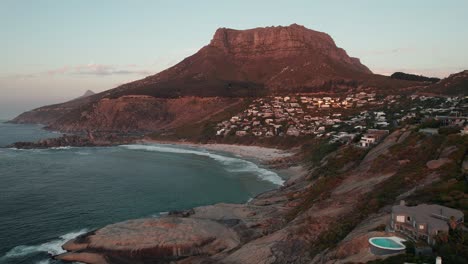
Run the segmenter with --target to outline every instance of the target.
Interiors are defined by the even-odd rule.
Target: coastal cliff
[[[307,150],[302,152],[302,160],[309,160],[305,165],[310,169],[305,173],[291,178],[279,189],[261,194],[246,204],[220,204],[198,207],[184,212],[174,212],[160,218],[132,220],[107,226],[74,239],[62,246],[69,252],[55,257],[63,260],[96,263],[343,263],[360,259],[368,261],[381,258],[369,253],[367,243],[362,242],[372,235],[386,235],[383,231],[376,232],[378,226],[385,223],[389,213],[385,206],[423,190],[431,183],[445,180],[458,181],[451,178],[451,171],[427,165],[434,159],[441,159],[455,166],[456,171],[466,158],[466,143],[463,138],[446,140],[417,133],[411,128],[402,128],[392,133],[377,146],[369,150],[346,146],[326,151],[316,151],[320,146],[311,146],[307,148],[314,156],[309,158]],[[382,163],[382,158],[388,162]]]

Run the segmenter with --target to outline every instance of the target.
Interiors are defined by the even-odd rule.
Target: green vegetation
[[[446,127],[441,127],[438,129],[438,133],[444,135],[458,134],[462,128],[457,126],[450,126]]]
[[[420,75],[411,74],[400,72],[396,72],[389,76],[393,79],[396,79],[412,81],[428,82],[435,83],[439,81],[441,80],[438,78],[432,77],[428,77]]]
[[[339,148],[340,144],[338,143],[333,143],[331,144],[327,142],[329,141],[316,139],[316,140],[303,144],[301,149],[304,156],[304,160],[309,167],[318,166],[323,158],[329,154],[335,151]]]
[[[364,158],[368,151],[367,149],[360,148],[352,146],[346,146],[339,150],[335,155],[331,156],[326,159],[326,166],[322,166],[317,169],[314,173],[315,176],[330,177],[338,176],[343,172],[355,167],[358,163],[360,161]]]
[[[439,128],[441,125],[441,121],[434,119],[429,119],[427,120],[422,123],[421,122],[420,128],[424,129],[425,128]]]
[[[149,137],[156,140],[186,140],[205,143],[212,140],[216,140],[215,129],[216,124],[235,115],[239,112],[246,108],[252,101],[248,99],[245,99],[240,102],[228,108],[223,111],[213,115],[208,120],[200,122],[187,124],[176,128],[176,129],[166,132],[159,132],[150,134]]]
[[[443,234],[439,236],[439,241],[436,246],[435,250],[439,256],[443,257],[443,263],[447,263],[460,264],[468,263],[468,233],[460,228],[453,229],[451,228],[448,234]]]
[[[325,140],[315,140],[303,145],[302,152],[305,162],[311,170],[310,179],[314,181],[312,186],[307,190],[302,198],[302,202],[292,210],[286,217],[286,221],[292,221],[296,216],[310,208],[316,201],[328,198],[331,190],[335,187],[342,181],[344,172],[349,170],[359,163],[368,151],[349,145],[345,145],[340,147],[340,143],[329,143]]]
[[[427,161],[437,158],[440,147],[445,147],[460,141],[461,139],[442,136],[427,136],[420,133],[412,133],[404,142],[397,144],[390,148],[390,153],[375,161],[381,165],[392,166],[392,162],[398,165],[393,167],[397,171],[393,176],[376,186],[373,191],[359,198],[360,202],[349,214],[340,218],[340,220],[332,224],[333,228],[319,235],[317,239],[311,246],[311,253],[314,255],[328,248],[332,248],[338,243],[361,222],[366,219],[369,215],[376,212],[381,208],[386,205],[394,203],[396,197],[403,192],[419,184],[421,180],[430,173],[426,166]],[[374,262],[377,263],[401,263],[406,260],[418,263],[422,263],[428,259],[409,254],[390,258],[384,262]],[[323,183],[320,189],[325,192],[338,184],[329,179],[333,179],[336,181],[340,177],[321,177],[318,181]],[[464,156],[464,150],[460,150],[451,154],[459,159]],[[408,160],[408,162],[401,164],[397,162],[402,159]],[[324,193],[320,194],[314,193],[313,197],[319,197]],[[309,209],[313,202],[308,201]],[[357,160],[361,157],[359,155],[355,155]],[[331,162],[327,166],[331,166],[335,163]]]
[[[468,136],[450,135],[445,137],[442,146],[443,148],[456,147],[456,149],[450,153],[449,158],[454,161],[441,167],[436,171],[440,176],[441,180],[434,183],[420,190],[407,199],[416,203],[435,203],[464,211],[464,215],[468,215],[468,186],[466,178],[461,170],[461,166],[468,149]],[[467,223],[468,219],[465,219],[465,223]]]

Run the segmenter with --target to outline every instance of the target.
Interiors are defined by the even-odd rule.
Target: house
[[[241,136],[239,137],[246,136],[247,135],[247,131],[238,130],[240,131],[236,131],[236,136]]]
[[[420,239],[425,241],[431,245],[435,243],[435,236],[440,233],[449,231],[449,222],[453,220],[456,223],[464,223],[464,217],[463,212],[452,208],[434,204],[421,204],[417,206],[406,206],[405,202],[401,201],[400,205],[393,206],[391,215],[390,224],[391,229],[395,231],[401,232],[414,239]]]
[[[290,126],[287,131],[286,134],[289,136],[298,136],[300,135],[300,131],[295,127],[294,126]]]
[[[379,142],[381,140],[388,134],[389,134],[389,131],[387,130],[369,129],[366,134],[363,135],[359,143],[360,146],[363,147],[368,147]]]
[[[419,129],[418,132],[423,133],[427,135],[437,135],[438,133],[438,129],[436,128],[422,128],[424,129]]]
[[[468,135],[468,125],[466,126],[460,131],[461,133],[461,135]]]

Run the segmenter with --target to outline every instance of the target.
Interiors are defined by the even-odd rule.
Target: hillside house
[[[466,126],[460,131],[461,135],[468,135],[468,125]]]
[[[379,142],[387,135],[389,134],[389,131],[387,130],[369,129],[366,134],[363,135],[359,143],[360,146],[362,147],[366,147],[366,148]]]
[[[413,207],[406,206],[404,200],[398,205],[392,206],[392,210],[390,224],[391,229],[401,232],[414,239],[420,239],[425,241],[431,245],[435,243],[435,236],[440,233],[449,231],[449,222],[452,218],[457,223],[464,223],[464,216],[461,211],[440,205],[430,204],[421,204],[417,206],[411,206]]]

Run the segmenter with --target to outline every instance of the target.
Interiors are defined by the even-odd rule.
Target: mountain
[[[394,72],[390,77],[394,79],[406,80],[415,81],[428,82],[433,83],[437,83],[441,79],[433,77],[428,77],[420,75],[411,74],[400,72]]]
[[[89,90],[88,90],[81,96],[77,98],[84,98],[90,96],[95,95],[95,93],[93,91]]]
[[[277,94],[323,92],[329,93],[346,91],[350,89],[373,88],[391,90],[412,86],[414,82],[397,80],[374,74],[356,58],[351,57],[342,49],[337,46],[329,35],[294,24],[286,27],[281,26],[238,30],[223,28],[217,30],[209,44],[171,68],[140,80],[128,83],[107,91],[61,104],[43,107],[24,113],[12,121],[19,123],[43,123],[54,129],[65,131],[81,131],[89,129],[105,131],[153,131],[177,127],[183,124],[193,123],[208,119],[213,115],[242,103],[244,98]]]
[[[448,77],[434,84],[427,86],[423,91],[425,92],[443,95],[455,96],[459,95],[466,96],[468,92],[468,69],[458,73],[452,74]]]
[[[238,30],[222,28],[217,30],[210,43],[195,54],[185,59],[180,63],[162,72],[139,81],[122,86],[126,93],[130,90],[137,94],[147,94],[170,97],[187,95],[206,96],[241,96],[258,95],[267,92],[287,92],[299,89],[314,88],[332,80],[355,79],[360,76],[372,74],[370,70],[357,59],[348,56],[344,50],[336,46],[332,38],[327,34],[311,30],[299,25],[294,24],[287,27],[273,27]]]

